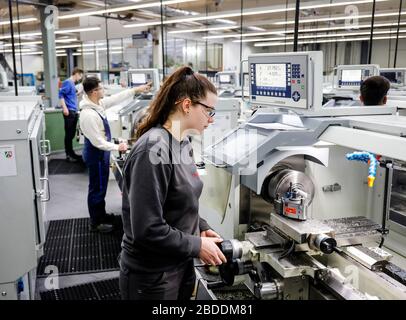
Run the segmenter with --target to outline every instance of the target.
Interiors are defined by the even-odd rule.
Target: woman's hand
[[[203,237],[212,237],[221,238],[221,236],[214,231],[210,229],[209,230],[203,231],[201,232],[200,236]]]
[[[199,257],[203,262],[204,263],[208,265],[219,265],[223,263],[226,263],[227,261],[224,255],[219,248],[217,244],[218,243],[222,243],[223,239],[215,237],[202,237],[201,240],[201,247],[199,255]]]

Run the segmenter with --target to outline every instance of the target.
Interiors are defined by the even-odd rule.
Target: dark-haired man
[[[66,156],[67,161],[77,161],[83,158],[79,155],[75,154],[72,141],[75,136],[78,119],[78,106],[77,91],[75,86],[82,78],[83,74],[83,70],[78,68],[74,68],[70,77],[63,82],[59,92],[59,97],[62,108],[64,118],[64,122],[65,136],[64,141]]]
[[[88,207],[90,218],[90,227],[91,231],[106,233],[113,231],[113,225],[114,215],[107,215],[105,208],[105,199],[107,188],[109,175],[110,151],[116,151],[124,152],[128,149],[126,143],[115,144],[111,142],[111,134],[109,124],[106,118],[105,109],[116,105],[133,96],[137,93],[148,91],[150,88],[150,84],[144,85],[134,88],[129,89],[109,97],[104,97],[104,89],[99,79],[95,77],[87,77],[83,82],[84,95],[80,105],[81,112],[80,119],[80,127],[85,137],[85,141],[83,153],[83,158],[88,168],[89,174]]]
[[[387,101],[387,94],[390,88],[390,84],[389,80],[382,76],[371,76],[364,81],[361,85],[360,92],[360,99],[362,103],[366,106],[370,106],[385,105]]]

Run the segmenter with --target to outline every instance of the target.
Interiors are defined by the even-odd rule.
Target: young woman
[[[200,258],[205,264],[217,265],[227,261],[216,243],[223,241],[198,214],[199,200],[203,185],[200,179],[193,161],[193,152],[187,135],[193,132],[201,133],[212,123],[217,99],[216,90],[212,83],[205,77],[196,73],[189,67],[182,67],[176,71],[166,80],[149,108],[149,112],[137,131],[137,140],[124,166],[123,197],[123,215],[124,235],[122,245],[120,279],[120,291],[123,299],[156,299],[185,300],[190,299],[194,288],[195,278],[193,258]]]

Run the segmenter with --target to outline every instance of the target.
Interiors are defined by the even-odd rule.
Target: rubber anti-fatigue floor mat
[[[53,290],[40,292],[41,300],[120,300],[119,282],[118,278],[111,279],[83,284],[80,285]]]
[[[86,218],[50,221],[49,227],[44,248],[44,254],[41,258],[38,266],[37,273],[37,277],[46,277],[50,273],[49,269],[54,270],[56,265],[59,275],[63,275],[109,271],[119,269],[117,258],[121,250],[121,243],[123,232],[121,223],[121,217],[117,215],[117,223],[118,227],[112,233],[104,234],[89,231],[89,218]]]
[[[77,174],[86,172],[86,165],[82,162],[81,161],[77,162],[69,162],[64,159],[51,159],[49,163],[48,169],[50,175],[67,174]]]

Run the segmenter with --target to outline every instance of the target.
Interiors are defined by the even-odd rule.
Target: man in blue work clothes
[[[83,83],[84,95],[80,103],[81,114],[80,119],[80,127],[85,137],[83,153],[83,158],[88,170],[89,176],[88,201],[88,207],[90,218],[90,231],[94,232],[107,233],[113,231],[115,218],[114,215],[106,213],[106,204],[105,199],[108,185],[110,162],[110,152],[113,151],[125,152],[128,147],[126,143],[115,144],[111,140],[111,135],[110,126],[107,120],[105,111],[109,108],[117,105],[137,94],[149,91],[151,84],[143,85],[125,90],[109,97],[104,97],[104,89],[99,79],[94,77],[86,77]]]
[[[81,161],[82,157],[74,153],[73,146],[73,138],[75,137],[76,129],[78,121],[78,105],[77,92],[75,86],[82,78],[83,74],[83,70],[78,68],[74,68],[72,72],[71,77],[67,79],[63,82],[59,92],[59,97],[60,101],[63,111],[64,120],[65,136],[64,142],[65,146],[66,158],[67,161]]]

